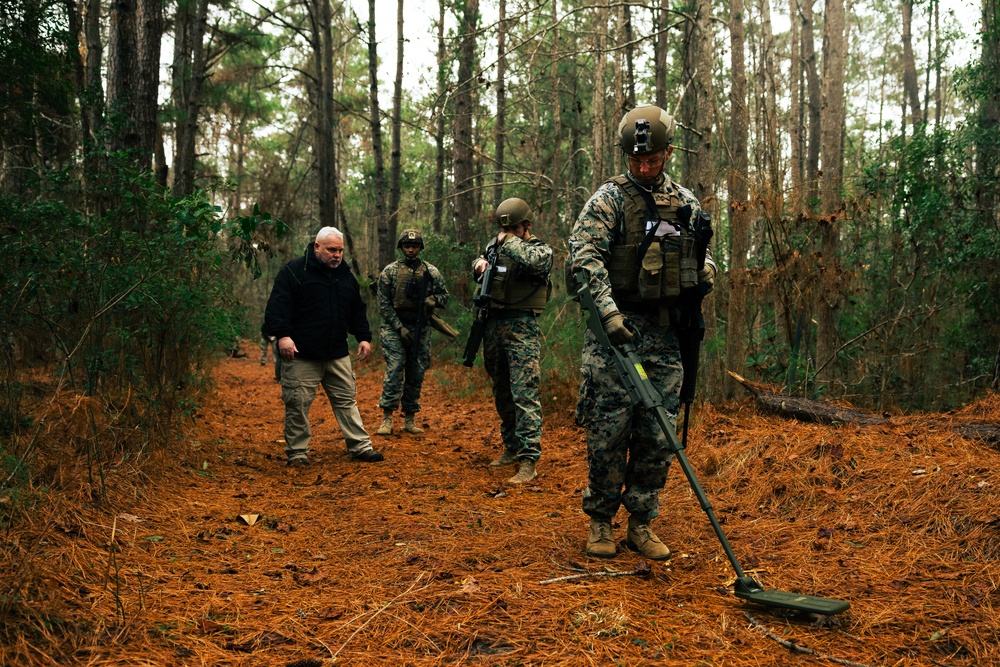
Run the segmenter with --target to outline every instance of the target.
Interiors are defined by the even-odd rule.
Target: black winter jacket
[[[349,354],[347,335],[352,334],[358,342],[372,340],[372,334],[366,314],[366,305],[361,296],[359,285],[346,263],[342,262],[336,269],[328,269],[315,258],[313,245],[309,244],[303,257],[290,261],[277,274],[266,308],[262,332],[281,338],[287,336],[292,338],[298,350],[297,356],[314,360],[328,360],[341,358]]]

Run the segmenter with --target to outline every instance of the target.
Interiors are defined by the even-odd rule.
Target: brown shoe
[[[488,464],[492,467],[501,467],[519,462],[516,456],[508,451],[506,449],[499,458],[492,461]]]
[[[393,434],[393,418],[392,413],[385,413],[382,422],[375,435],[386,436]]]
[[[629,516],[626,544],[651,560],[665,560],[670,557],[671,552],[652,531],[648,522],[644,522]]]
[[[590,520],[590,530],[585,551],[588,555],[603,558],[613,558],[616,554],[616,546],[613,537],[611,522],[598,519],[592,517]]]
[[[414,434],[421,434],[425,431],[416,425],[414,419],[414,414],[404,415],[404,429],[407,433]]]
[[[527,460],[521,462],[518,472],[511,478],[507,480],[509,484],[518,485],[526,483],[538,477],[535,468],[535,462]]]

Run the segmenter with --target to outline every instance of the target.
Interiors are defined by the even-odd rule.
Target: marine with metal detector
[[[610,338],[591,289],[589,277],[584,270],[575,274],[580,302],[587,317],[588,334],[608,355],[613,364],[613,369],[632,405],[654,417],[666,440],[671,454],[675,456],[702,508],[706,513],[736,575],[734,592],[737,597],[760,605],[826,615],[839,613],[849,608],[849,603],[845,601],[777,590],[765,590],[751,577],[745,574],[723,532],[708,498],[700,484],[680,442],[677,438],[673,422],[676,416],[668,413],[664,405],[664,398],[653,382],[637,351],[635,340],[615,343]]]
[[[527,203],[516,197],[501,202],[494,215],[501,232],[489,242],[483,255],[473,262],[473,275],[481,284],[475,300],[477,322],[484,321],[481,334],[484,352],[484,366],[491,379],[495,405],[501,420],[500,431],[504,452],[489,465],[497,467],[518,463],[519,470],[507,483],[518,485],[531,481],[537,476],[536,465],[541,455],[542,416],[539,394],[541,332],[536,319],[545,307],[551,292],[549,277],[553,260],[552,248],[530,233],[534,215]],[[465,366],[471,366],[479,347],[475,326],[466,349]]]
[[[393,434],[393,412],[401,407],[404,418],[404,431],[413,434],[423,433],[423,429],[415,423],[415,414],[420,411],[420,397],[424,376],[431,363],[431,334],[434,309],[445,308],[449,297],[442,275],[436,267],[420,259],[419,254],[426,247],[421,232],[415,229],[403,229],[396,244],[404,256],[385,267],[379,276],[376,293],[377,306],[382,320],[379,336],[386,367],[379,405],[383,411],[383,419],[376,435],[389,435]]]
[[[672,426],[676,420],[683,374],[678,336],[682,295],[710,292],[716,270],[707,241],[704,245],[702,267],[699,271],[699,246],[691,220],[699,220],[700,205],[696,197],[664,173],[664,166],[673,150],[674,119],[657,106],[640,106],[624,115],[618,127],[619,141],[629,171],[606,181],[586,203],[569,238],[571,271],[585,276],[599,312],[602,333],[614,344],[631,343],[637,330],[643,334],[633,344],[653,384],[662,395],[663,408]],[[577,422],[586,428],[588,460],[588,485],[583,495],[583,510],[591,518],[586,553],[599,557],[615,557],[617,550],[612,528],[613,519],[622,505],[629,513],[625,543],[652,560],[668,559],[671,551],[652,530],[651,521],[659,515],[659,498],[672,458],[670,445],[652,412],[632,402],[615,369],[613,355],[591,331],[585,334],[580,395],[577,407]]]

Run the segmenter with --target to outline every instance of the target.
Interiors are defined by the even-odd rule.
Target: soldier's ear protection
[[[633,148],[633,154],[641,155],[651,151],[651,145],[650,124],[648,120],[644,119],[639,119],[635,121],[635,142]]]

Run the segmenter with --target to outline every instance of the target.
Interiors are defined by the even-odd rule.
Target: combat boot
[[[502,455],[497,459],[490,462],[490,467],[501,467],[519,462],[516,456],[505,449]]]
[[[610,521],[606,521],[591,517],[590,522],[590,530],[586,547],[586,553],[591,556],[606,558],[610,558],[616,556],[616,546],[613,538],[612,527]]]
[[[654,560],[665,560],[669,558],[671,552],[652,531],[648,522],[640,520],[631,515],[628,520],[628,525],[626,541],[627,545],[641,553],[644,557]]]
[[[376,435],[385,436],[393,434],[393,416],[391,412],[385,412],[380,426],[376,432]]]
[[[520,463],[520,467],[517,473],[513,477],[508,480],[508,483],[516,485],[523,484],[537,478],[537,473],[535,469],[535,462],[529,460],[525,460]]]
[[[405,414],[404,417],[404,429],[407,433],[414,434],[420,434],[424,432],[424,430],[416,425],[414,420],[416,415],[412,414]]]

